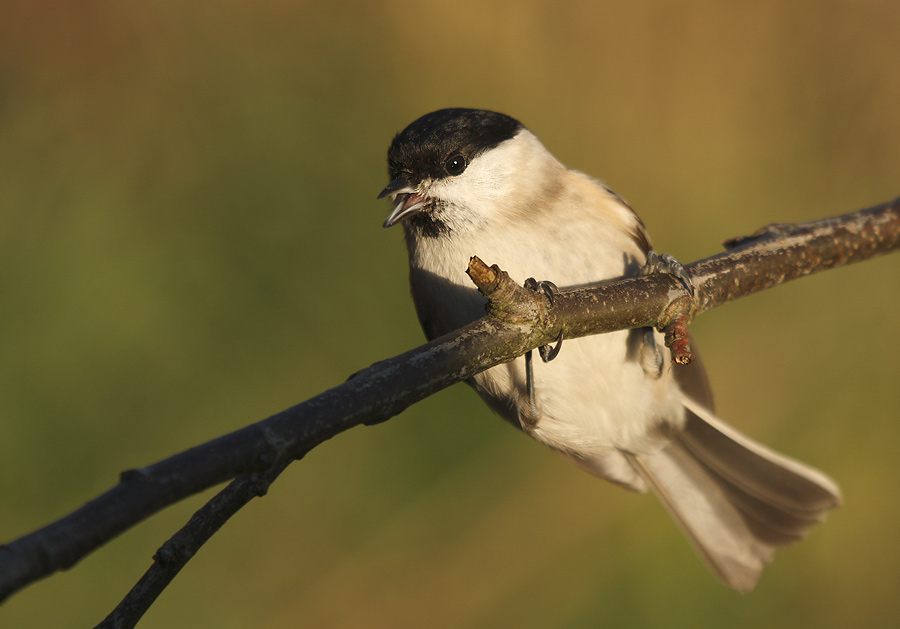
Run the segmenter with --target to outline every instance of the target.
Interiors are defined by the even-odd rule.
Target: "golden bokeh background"
[[[112,485],[121,470],[151,463],[313,396],[372,363],[422,342],[406,287],[406,264],[400,229],[381,230],[389,206],[374,197],[386,182],[384,154],[392,135],[422,113],[448,106],[490,107],[520,118],[564,163],[602,178],[637,208],[660,249],[688,262],[717,253],[720,241],[772,222],[810,220],[880,203],[900,194],[900,4],[886,0],[716,3],[499,1],[495,2],[149,2],[11,0],[0,10],[0,540],[11,540],[63,515]],[[736,595],[713,580],[654,498],[633,495],[590,477],[497,420],[462,384],[428,399],[387,423],[342,434],[290,468],[265,497],[246,507],[194,558],[144,618],[143,627],[892,627],[900,625],[900,505],[900,342],[895,328],[900,307],[900,257],[894,255],[802,280],[703,315],[695,324],[723,417],[748,434],[831,473],[845,489],[845,506],[801,545],[779,552],[754,594]],[[145,570],[155,550],[210,493],[155,515],[67,571],[32,585],[0,606],[2,627],[85,627],[101,621]]]

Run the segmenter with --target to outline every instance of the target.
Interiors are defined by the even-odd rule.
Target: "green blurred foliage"
[[[504,2],[135,2],[10,0],[0,8],[0,539],[11,540],[63,515],[113,484],[120,470],[152,462],[260,418],[339,383],[354,371],[422,341],[408,296],[402,234],[379,227],[389,208],[374,198],[385,182],[384,152],[393,134],[417,116],[445,105],[496,108],[523,120],[563,162],[603,178],[641,213],[659,248],[687,261],[717,253],[719,241],[775,221],[810,220],[878,203],[900,195],[900,5],[891,1],[713,3]],[[900,580],[898,426],[900,259],[893,256],[822,274],[710,312],[695,324],[724,418],[768,444],[824,468],[843,484],[846,505],[803,544],[780,553],[755,593],[740,597],[714,582],[653,498],[637,497],[591,478],[496,420],[462,385],[443,392],[379,427],[354,429],[315,450],[223,529],[177,578],[141,624],[148,627],[469,627],[492,626],[888,627],[900,624],[895,584]],[[145,569],[155,549],[203,502],[201,496],[146,521],[72,568],[28,588],[0,607],[2,627],[90,626],[104,617]]]

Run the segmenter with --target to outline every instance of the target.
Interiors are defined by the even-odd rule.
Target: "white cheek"
[[[516,188],[516,165],[521,163],[520,148],[514,138],[475,158],[461,175],[434,182],[427,193],[443,201],[465,215],[467,224],[481,225],[495,217],[501,212],[503,207],[512,201]]]

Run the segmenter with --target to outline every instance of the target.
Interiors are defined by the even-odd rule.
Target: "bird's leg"
[[[536,398],[534,383],[532,351],[528,350],[525,355],[526,379],[526,390],[528,398],[528,408],[522,420],[529,427],[535,427],[540,417],[540,410]],[[554,295],[558,290],[557,286],[549,281],[538,282],[533,278],[528,278],[524,284],[525,288],[542,293],[548,300],[552,307]],[[545,345],[538,348],[542,361],[546,363],[552,361],[559,353],[563,339],[563,334],[561,330],[554,346]]]
[[[642,276],[660,273],[670,275],[679,281],[693,298],[695,290],[690,277],[684,268],[675,258],[668,254],[658,254],[650,250],[645,264],[638,273]],[[656,379],[662,374],[663,366],[663,357],[655,338],[653,327],[644,327],[642,331],[642,345],[640,355],[640,361],[645,374]]]
[[[540,411],[537,404],[534,386],[532,355],[532,351],[530,349],[525,355],[526,380],[527,404],[527,408],[520,412],[520,419],[524,429],[528,430],[533,428],[537,425],[540,418]]]
[[[537,281],[533,278],[528,278],[524,284],[525,288],[541,293],[547,298],[550,305],[553,306],[554,297],[555,293],[559,290],[553,282],[547,281]],[[540,347],[538,351],[544,363],[552,361],[559,353],[563,339],[563,331],[560,332],[555,342],[555,346],[545,345]]]
[[[659,378],[663,374],[664,362],[663,355],[656,342],[653,327],[645,327],[640,330],[641,334],[641,343],[639,351],[639,361],[645,375],[653,379]]]

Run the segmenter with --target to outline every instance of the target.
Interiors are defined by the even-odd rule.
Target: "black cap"
[[[504,114],[485,110],[458,108],[448,108],[429,113],[414,121],[394,138],[388,151],[388,164],[390,179],[395,180],[401,178],[411,185],[426,177],[437,179],[458,174],[459,162],[454,162],[451,158],[460,157],[464,160],[463,167],[480,154],[511,138],[524,127],[520,122]]]

